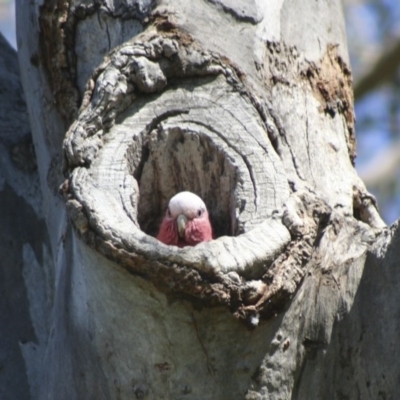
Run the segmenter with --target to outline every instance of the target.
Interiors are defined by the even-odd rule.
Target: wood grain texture
[[[385,229],[373,199],[354,171],[355,143],[351,83],[340,2],[247,1],[225,0],[95,1],[46,1],[40,9],[20,1],[19,10],[22,74],[29,108],[48,226],[55,269],[55,296],[52,305],[52,332],[46,344],[45,371],[35,383],[41,396],[68,400],[87,394],[87,398],[210,399],[307,399],[316,397],[352,398],[361,393],[367,399],[396,392],[396,354],[392,340],[384,341],[386,332],[395,338],[395,329],[386,319],[395,319],[397,307],[396,240],[398,228]],[[153,237],[169,196],[185,188],[201,194],[210,210],[218,239],[185,250],[161,244]],[[55,189],[64,180],[61,190],[73,229],[66,219],[64,206]],[[382,367],[382,357],[390,361],[384,364],[385,378],[375,372]],[[63,157],[64,178],[58,172]],[[375,337],[384,356],[372,344]],[[377,266],[385,262],[382,275]]]
[[[289,195],[289,187],[279,160],[269,141],[263,114],[267,112],[259,99],[242,84],[232,67],[200,48],[186,36],[176,33],[171,37],[150,31],[132,43],[121,46],[96,72],[93,83],[85,96],[89,100],[82,106],[77,121],[71,126],[64,143],[67,160],[66,169],[71,174],[65,194],[76,226],[85,240],[106,255],[124,265],[129,265],[129,270],[150,277],[159,285],[159,270],[171,264],[168,290],[198,299],[210,304],[220,302],[236,309],[243,300],[233,300],[233,292],[252,291],[244,279],[241,289],[240,279],[249,278],[259,279],[291,238],[278,215]],[[191,249],[181,249],[163,245],[148,235],[155,235],[168,201],[176,192],[190,190],[201,196],[207,204],[217,240]],[[223,288],[201,284],[201,273],[196,281],[201,290],[194,294],[187,282],[182,288],[180,268],[191,267],[221,283]],[[176,76],[191,77],[190,81],[169,85]],[[228,272],[244,276],[235,282],[224,276]],[[241,316],[246,320],[247,309],[242,307]]]

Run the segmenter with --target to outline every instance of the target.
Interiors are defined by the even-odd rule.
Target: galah
[[[199,243],[212,240],[212,229],[207,209],[202,199],[192,192],[185,191],[177,194],[170,199],[166,213],[161,223],[157,239],[168,245],[174,245],[180,247],[189,246],[193,246]]]

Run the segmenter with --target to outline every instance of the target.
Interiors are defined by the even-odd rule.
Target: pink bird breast
[[[199,243],[212,240],[212,229],[207,209],[202,199],[193,193],[186,191],[177,194],[170,199],[166,213],[162,221],[157,238],[163,243],[169,245],[175,245],[179,247],[189,246],[193,246]]]

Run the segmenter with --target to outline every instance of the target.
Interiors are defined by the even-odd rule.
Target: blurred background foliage
[[[15,0],[0,0],[0,31],[7,40],[11,43],[14,48],[16,48],[15,27],[15,5],[14,7]]]
[[[400,51],[400,0],[342,0],[346,23],[348,46],[352,67],[355,98],[357,140],[358,140],[356,165],[359,173],[370,191],[376,196],[381,214],[388,224],[394,222],[400,215]],[[0,31],[16,49],[14,0],[0,0]]]
[[[353,74],[353,81],[355,100],[357,142],[358,140],[356,166],[361,177],[366,184],[368,189],[376,196],[381,213],[388,225],[400,217],[400,78],[400,0],[343,0],[344,12],[346,20],[348,46]]]

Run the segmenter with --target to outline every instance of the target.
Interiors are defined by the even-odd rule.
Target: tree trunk
[[[32,399],[75,399],[355,399],[398,398],[397,300],[400,275],[396,274],[398,227],[386,228],[380,218],[373,199],[354,170],[355,142],[352,87],[340,1],[270,2],[229,0],[123,1],[44,0],[42,6],[19,0],[17,6],[19,61],[36,154],[48,239],[36,237],[47,257],[34,257],[30,248],[24,248],[26,281],[34,336],[22,346]],[[161,244],[154,237],[170,196],[185,189],[199,194],[208,206],[216,240],[184,249]]]
[[[33,355],[37,349],[37,343],[47,339],[47,312],[49,304],[44,299],[47,293],[51,298],[51,288],[47,286],[46,275],[50,278],[52,265],[48,252],[48,239],[43,217],[42,199],[27,112],[19,76],[17,55],[4,38],[0,35],[0,153],[0,313],[0,398],[4,400],[29,399],[29,385],[22,353],[26,354],[31,350]],[[24,279],[28,283],[25,288]]]

